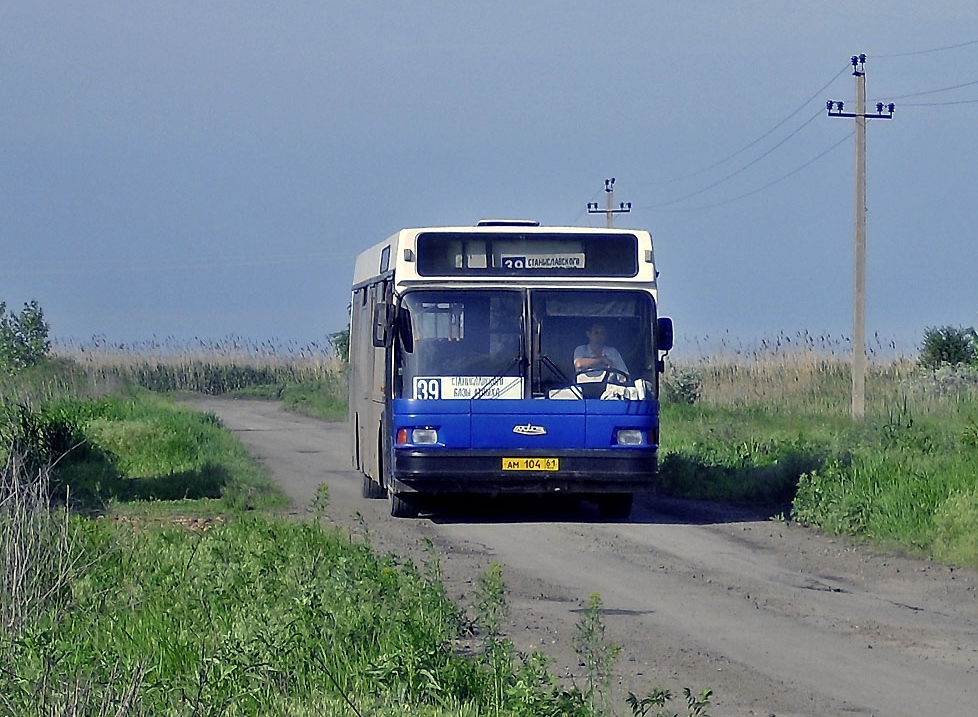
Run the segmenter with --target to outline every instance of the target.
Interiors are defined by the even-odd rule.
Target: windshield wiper
[[[519,335],[519,353],[504,367],[497,373],[473,395],[472,400],[482,399],[488,393],[489,389],[502,379],[506,377],[506,373],[515,365],[520,366],[519,377],[523,376],[525,372],[522,369],[526,362],[526,358],[524,334],[522,329]]]
[[[571,383],[570,379],[564,373],[548,356],[541,354],[538,359],[540,364],[545,366],[562,381],[565,383]]]
[[[501,371],[496,374],[487,382],[476,391],[471,400],[477,400],[483,398],[489,391],[493,387],[502,379],[507,378],[506,374],[513,365],[522,365],[524,360],[522,354],[514,357]],[[520,378],[518,377],[507,377],[510,378]]]
[[[471,400],[481,399],[497,381],[505,377],[506,372],[514,365],[520,366],[519,377],[523,377],[525,373],[522,369],[526,365],[527,359],[526,354],[525,325],[522,316],[520,322],[520,329],[518,343],[518,353],[509,364],[504,367],[496,374],[474,394]]]

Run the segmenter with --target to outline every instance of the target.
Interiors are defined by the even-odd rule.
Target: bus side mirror
[[[390,331],[392,324],[392,319],[393,307],[388,304],[379,304],[374,307],[372,334],[373,346],[378,348],[387,346],[390,338]]]
[[[656,336],[656,347],[658,351],[667,352],[673,348],[674,332],[672,319],[667,317],[661,317],[657,319]]]

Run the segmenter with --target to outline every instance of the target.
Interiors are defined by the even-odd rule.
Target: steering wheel
[[[605,367],[603,368],[589,368],[580,370],[576,372],[576,376],[580,376],[584,374],[588,374],[594,372],[602,372],[605,374],[603,383],[608,384],[610,378],[615,377],[620,379],[620,382],[610,382],[614,385],[629,385],[629,375],[625,372],[613,367]]]

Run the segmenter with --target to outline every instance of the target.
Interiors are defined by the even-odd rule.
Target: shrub
[[[328,336],[330,342],[334,349],[336,356],[345,363],[349,361],[350,335],[350,328],[348,325],[344,330],[332,333]]]
[[[675,366],[667,373],[662,376],[660,386],[662,399],[668,402],[693,405],[700,399],[702,391],[702,373],[694,368]]]
[[[947,326],[930,327],[925,330],[924,339],[919,359],[919,365],[924,368],[931,369],[936,369],[944,365],[974,364],[978,358],[975,351],[978,344],[978,336],[973,328],[967,328]]]
[[[49,327],[43,316],[43,311],[36,301],[27,303],[18,315],[12,311],[8,313],[5,302],[0,302],[0,370],[10,373],[39,362],[47,353],[50,348],[50,343],[48,339]]]

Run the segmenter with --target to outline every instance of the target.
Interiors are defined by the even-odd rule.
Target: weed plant
[[[0,634],[18,636],[23,626],[33,623],[51,604],[61,601],[79,567],[79,556],[75,548],[75,526],[66,507],[52,504],[50,493],[50,472],[47,466],[38,467],[34,461],[8,446],[5,463],[0,468],[0,566]]]
[[[588,602],[577,624],[577,635],[575,641],[575,648],[586,669],[587,686],[584,694],[595,714],[600,715],[610,713],[610,686],[613,666],[621,650],[620,646],[613,644],[606,638],[604,612],[600,594],[594,593],[589,596]]]

